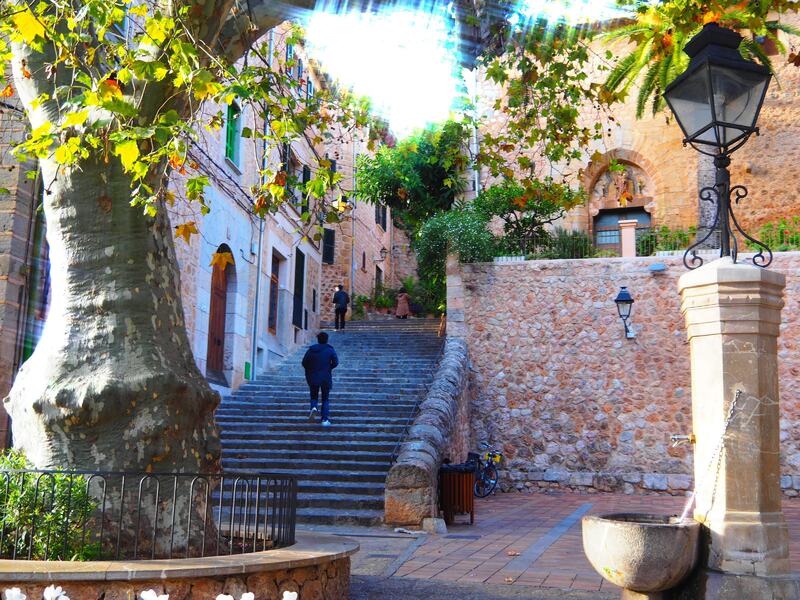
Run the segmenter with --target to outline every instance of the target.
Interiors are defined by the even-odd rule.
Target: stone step
[[[286,444],[289,439],[293,442],[318,443],[339,442],[351,444],[374,443],[395,444],[397,439],[397,433],[373,432],[341,432],[339,427],[335,433],[327,428],[323,429],[319,428],[303,431],[293,431],[290,436],[283,432],[271,431],[256,427],[246,430],[241,427],[233,427],[227,426],[221,432],[226,441],[240,440],[249,442],[260,441],[267,443],[281,443]]]
[[[266,447],[262,444],[245,445],[239,444],[226,444],[223,439],[222,444],[228,458],[232,460],[251,460],[261,462],[267,461],[273,464],[315,461],[314,464],[342,464],[346,463],[372,465],[369,469],[376,470],[383,468],[384,461],[388,462],[391,458],[391,453],[395,446],[391,444],[375,449],[353,445],[346,451],[342,450],[347,444],[335,445],[328,445],[319,449],[310,444],[295,444],[291,442],[282,448],[280,444],[273,444],[273,447]],[[258,467],[262,469],[270,470],[268,467]]]
[[[244,422],[237,420],[231,420],[227,417],[222,422],[218,420],[217,424],[224,433],[238,433],[245,435],[251,433],[262,433],[272,435],[282,435],[288,437],[287,433],[294,432],[300,435],[311,434],[321,436],[331,436],[333,427],[322,430],[319,423],[310,421],[293,423],[276,423],[267,421],[262,423],[254,422],[250,420]],[[335,433],[347,436],[364,434],[383,435],[395,440],[405,429],[405,420],[392,421],[392,423],[386,423],[382,419],[376,423],[352,424],[345,422],[336,424]]]
[[[401,417],[395,416],[388,420],[386,416],[367,415],[363,415],[358,417],[352,417],[333,424],[329,430],[335,430],[341,425],[345,427],[358,426],[371,426],[375,425],[388,424],[392,426],[401,426],[407,422],[409,416]],[[304,426],[313,425],[308,419],[307,411],[304,415],[297,415],[281,416],[281,422],[301,424]],[[275,421],[265,421],[265,426]],[[224,426],[224,422],[220,425],[219,416],[218,418],[218,426]],[[241,417],[237,417],[236,421],[231,422],[240,422]]]
[[[383,510],[370,509],[298,507],[297,512],[297,523],[369,527],[381,525],[383,517]],[[230,518],[230,510],[222,509],[222,523],[227,522]],[[255,509],[251,509],[248,514],[250,519],[254,519],[256,515]]]
[[[414,410],[415,403],[402,403],[398,404],[390,402],[384,403],[377,402],[369,403],[357,403],[337,402],[337,398],[331,398],[330,403],[331,410],[344,417],[351,417],[368,416],[375,417],[383,415],[389,417],[393,416],[399,418],[406,416]],[[254,402],[249,413],[254,417],[268,418],[266,417],[307,417],[311,406],[307,398],[294,404],[276,405],[259,405]],[[237,408],[249,408],[243,403],[237,403],[237,405],[225,407],[229,410]],[[220,410],[220,416],[231,414]]]
[[[365,455],[371,459],[379,459],[384,455],[393,451],[396,445],[396,441],[340,440],[303,440],[293,436],[288,439],[267,438],[257,439],[244,439],[238,436],[232,437],[223,435],[221,441],[223,449],[233,455],[238,453],[253,457],[264,455],[269,456],[271,451],[279,456],[289,456],[302,458],[304,452],[312,453],[325,452],[338,453],[339,456],[346,456],[351,458],[359,458]]]
[[[383,509],[384,503],[383,497],[372,495],[344,494],[336,493],[310,493],[298,492],[297,508],[321,508],[344,509],[355,509],[360,510],[364,509],[379,510]],[[226,490],[222,494],[223,506],[228,505],[233,499],[233,491]],[[259,498],[261,507],[271,498],[267,493],[261,493]],[[212,495],[213,506],[217,506],[221,495],[217,492]],[[246,495],[250,503],[254,502],[257,496],[254,491]],[[237,496],[240,500],[244,500],[242,490],[237,490]],[[236,512],[244,515],[243,507],[242,508]],[[227,512],[223,508],[223,513]],[[263,509],[261,515],[263,516]]]
[[[269,472],[274,473],[281,469],[287,469],[286,473],[295,474],[297,469],[305,469],[317,471],[356,471],[380,474],[384,481],[390,467],[391,455],[375,455],[378,459],[368,460],[353,460],[349,455],[348,460],[338,459],[334,457],[326,458],[309,458],[307,454],[302,456],[302,460],[281,456],[276,453],[270,453],[263,457],[256,456],[248,449],[242,457],[238,457],[236,449],[229,449],[223,460],[223,467],[225,471],[232,469]]]
[[[360,483],[377,483],[383,488],[387,472],[377,471],[364,471],[356,469],[326,469],[325,471],[309,468],[280,465],[262,471],[277,475],[291,475],[296,477],[301,484],[307,482]],[[222,462],[225,475],[234,476],[238,473],[252,473],[252,467],[231,465],[227,458],[223,456]]]

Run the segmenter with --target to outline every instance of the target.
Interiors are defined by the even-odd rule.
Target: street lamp
[[[376,263],[385,261],[386,258],[388,254],[388,250],[384,247],[382,247],[379,252],[380,256],[380,259],[376,258],[374,260]]]
[[[628,324],[628,320],[630,317],[632,310],[632,306],[635,301],[625,286],[622,286],[617,296],[614,301],[617,306],[618,313],[623,323],[625,330],[626,338],[631,339],[635,338],[635,334]]]
[[[715,186],[703,188],[700,193],[701,200],[718,203],[715,220],[707,235],[691,246],[684,255],[684,264],[691,269],[701,266],[703,261],[694,250],[708,240],[718,227],[720,231],[720,256],[731,256],[736,263],[738,251],[738,244],[732,227],[748,240],[759,247],[759,251],[752,259],[757,266],[766,267],[772,262],[772,253],[766,245],[745,233],[737,222],[731,206],[731,195],[737,205],[749,193],[743,185],[730,186],[730,155],[744,144],[753,133],[758,134],[757,121],[771,77],[768,67],[744,59],[738,50],[742,35],[710,22],[686,45],[685,50],[691,59],[687,70],[666,87],[664,97],[684,133],[684,145],[688,144],[700,152],[714,157],[716,172]]]

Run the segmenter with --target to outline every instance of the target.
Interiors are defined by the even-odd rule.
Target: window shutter
[[[388,211],[386,206],[382,206],[381,209],[381,225],[382,227],[386,232],[387,228],[387,213]]]
[[[290,156],[290,149],[288,143],[284,143],[281,149],[280,156],[281,164],[280,169],[285,172],[288,177],[288,172]]]
[[[307,82],[306,95],[307,99],[311,99],[315,93],[313,81],[308,77]]]
[[[337,173],[337,162],[335,159],[331,159],[331,166],[330,168],[332,173]]]
[[[296,75],[298,80],[302,79],[303,73],[303,65],[302,60],[298,59],[297,64],[298,62],[297,66]]]
[[[291,60],[294,56],[294,49],[292,44],[287,44],[286,47],[286,59],[287,61]]]
[[[375,222],[376,224],[380,224],[380,208],[381,208],[379,204],[375,204]]]
[[[309,182],[311,178],[311,173],[310,168],[306,165],[303,166],[302,175],[302,183],[305,184]]]
[[[238,155],[237,148],[239,129],[240,109],[236,103],[232,102],[228,107],[227,111],[226,128],[225,157],[235,164],[238,164]]]
[[[323,252],[322,261],[326,264],[333,264],[335,260],[335,230],[331,229],[325,229],[323,236]]]
[[[304,212],[308,211],[309,207],[309,203],[307,195],[305,189],[305,185],[310,181],[311,177],[311,170],[307,165],[303,165],[302,174],[302,187],[300,191],[300,197],[298,200],[301,205],[301,210]]]

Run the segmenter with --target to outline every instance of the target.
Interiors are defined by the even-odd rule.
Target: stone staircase
[[[415,415],[415,407],[430,384],[444,340],[437,337],[438,321],[420,320],[351,321],[344,333],[330,331],[330,342],[339,354],[340,366],[334,371],[334,387],[331,394],[331,428],[308,420],[308,390],[300,362],[306,348],[295,353],[274,370],[243,386],[233,395],[223,400],[216,414],[222,441],[222,465],[225,473],[258,472],[296,475],[299,481],[298,521],[308,523],[372,525],[382,523],[385,481],[398,441]]]

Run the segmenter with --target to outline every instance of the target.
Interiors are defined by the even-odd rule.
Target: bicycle
[[[496,466],[502,461],[502,453],[493,449],[488,443],[482,443],[481,447],[485,451],[481,454],[470,452],[466,461],[475,465],[476,477],[474,488],[474,495],[480,498],[484,498],[491,494],[496,488],[498,480],[498,474]]]

